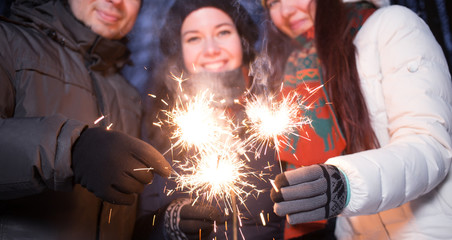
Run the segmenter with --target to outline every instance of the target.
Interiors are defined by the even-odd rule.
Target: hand
[[[287,215],[287,219],[290,224],[309,222],[325,219],[336,216],[341,213],[346,204],[347,198],[346,178],[334,165],[321,164],[317,164],[288,171],[278,175],[275,180],[275,184],[279,190],[278,192],[273,188],[271,192],[271,199],[275,202],[274,209],[275,213],[280,216]]]
[[[192,205],[192,202],[188,199],[177,199],[170,204],[167,209],[165,215],[165,227],[170,239],[183,239],[196,240],[200,239],[199,234],[201,230],[201,239],[207,239],[213,230],[215,220],[217,222],[221,221],[219,210],[213,206],[207,205],[197,205],[199,204]]]
[[[172,170],[171,166],[159,152],[150,145],[143,141],[118,131],[108,130],[104,128],[88,128],[82,132],[72,148],[72,168],[74,172],[75,181],[83,186],[100,198],[111,203],[129,205],[135,202],[135,193],[141,193],[145,185],[152,181],[154,172],[164,177],[168,177]],[[152,167],[152,171],[134,171],[134,169]]]

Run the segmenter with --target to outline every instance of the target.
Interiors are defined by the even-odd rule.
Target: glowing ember
[[[209,151],[216,148],[216,146],[224,135],[230,135],[230,130],[226,127],[228,124],[224,113],[225,112],[211,106],[213,100],[213,94],[209,94],[207,90],[201,94],[197,95],[191,99],[185,101],[179,100],[174,108],[170,111],[164,111],[167,117],[166,124],[175,128],[171,138],[176,140],[173,147],[181,146],[185,149],[189,149],[193,147],[200,151]]]
[[[102,116],[98,118],[98,119],[94,121],[94,124],[96,124],[101,121],[101,120],[105,118],[105,117],[103,114]]]
[[[265,98],[257,96],[254,96],[247,101],[246,106],[246,112],[249,120],[245,123],[248,127],[249,138],[248,139],[249,144],[256,148],[256,156],[260,155],[261,151],[269,146],[273,145],[278,152],[282,148],[280,147],[290,146],[288,142],[289,136],[292,134],[296,135],[296,128],[302,127],[307,124],[311,123],[310,119],[301,115],[300,110],[300,102],[296,93],[292,93],[283,97],[278,102],[271,97]]]
[[[230,205],[231,194],[237,195],[243,204],[245,198],[252,192],[249,190],[255,188],[255,186],[247,182],[246,178],[254,175],[246,165],[246,162],[240,159],[239,155],[223,150],[223,154],[207,153],[202,153],[190,159],[185,164],[177,166],[182,170],[181,174],[176,176],[176,180],[179,190],[185,189],[189,193],[193,194],[196,200],[200,197],[208,201],[217,200],[221,199],[225,201]],[[248,191],[244,188],[249,188]]]
[[[265,218],[262,211],[261,213],[260,211],[260,216],[263,226],[266,226],[266,223]]]

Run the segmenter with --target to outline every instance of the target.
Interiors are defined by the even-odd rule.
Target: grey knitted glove
[[[333,165],[317,164],[288,171],[278,175],[275,180],[275,184],[279,190],[272,189],[271,194],[271,199],[275,202],[274,209],[275,213],[280,216],[287,215],[287,219],[290,224],[309,222],[325,219],[336,216],[341,213],[343,209],[346,205],[347,197],[346,177]]]
[[[174,240],[192,240],[207,239],[214,228],[214,221],[218,222],[221,220],[220,215],[220,211],[215,207],[208,205],[201,205],[197,204],[193,205],[190,199],[184,198],[180,198],[171,202],[167,208],[165,214],[165,229],[167,238]],[[201,232],[201,239],[200,236],[200,230]]]

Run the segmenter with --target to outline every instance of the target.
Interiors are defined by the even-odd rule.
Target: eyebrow
[[[235,27],[234,23],[230,23],[226,22],[225,23],[221,23],[217,25],[214,27],[215,29],[219,28],[223,26],[226,26]],[[192,33],[196,33],[199,31],[195,30],[189,30],[185,32],[182,34],[182,38],[183,37],[188,34]]]

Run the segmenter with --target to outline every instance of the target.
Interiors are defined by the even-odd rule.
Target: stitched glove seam
[[[184,240],[188,239],[188,238],[185,233],[182,232],[179,227],[180,217],[180,212],[183,206],[191,203],[190,199],[184,199],[179,199],[175,200],[170,204],[165,212],[164,222],[166,234],[171,240]]]
[[[337,167],[336,167],[340,172],[344,178],[345,179],[345,183],[347,192],[346,198],[346,202],[344,206],[344,208],[349,204],[351,195],[351,191],[348,177],[347,176],[344,171]]]
[[[331,183],[329,175],[326,169],[323,165],[319,165],[321,168],[323,172],[325,178],[327,182],[326,197],[327,195],[327,203],[324,208],[325,208],[325,218],[326,220],[329,216],[329,204],[331,201],[331,196],[330,192],[331,188]]]

